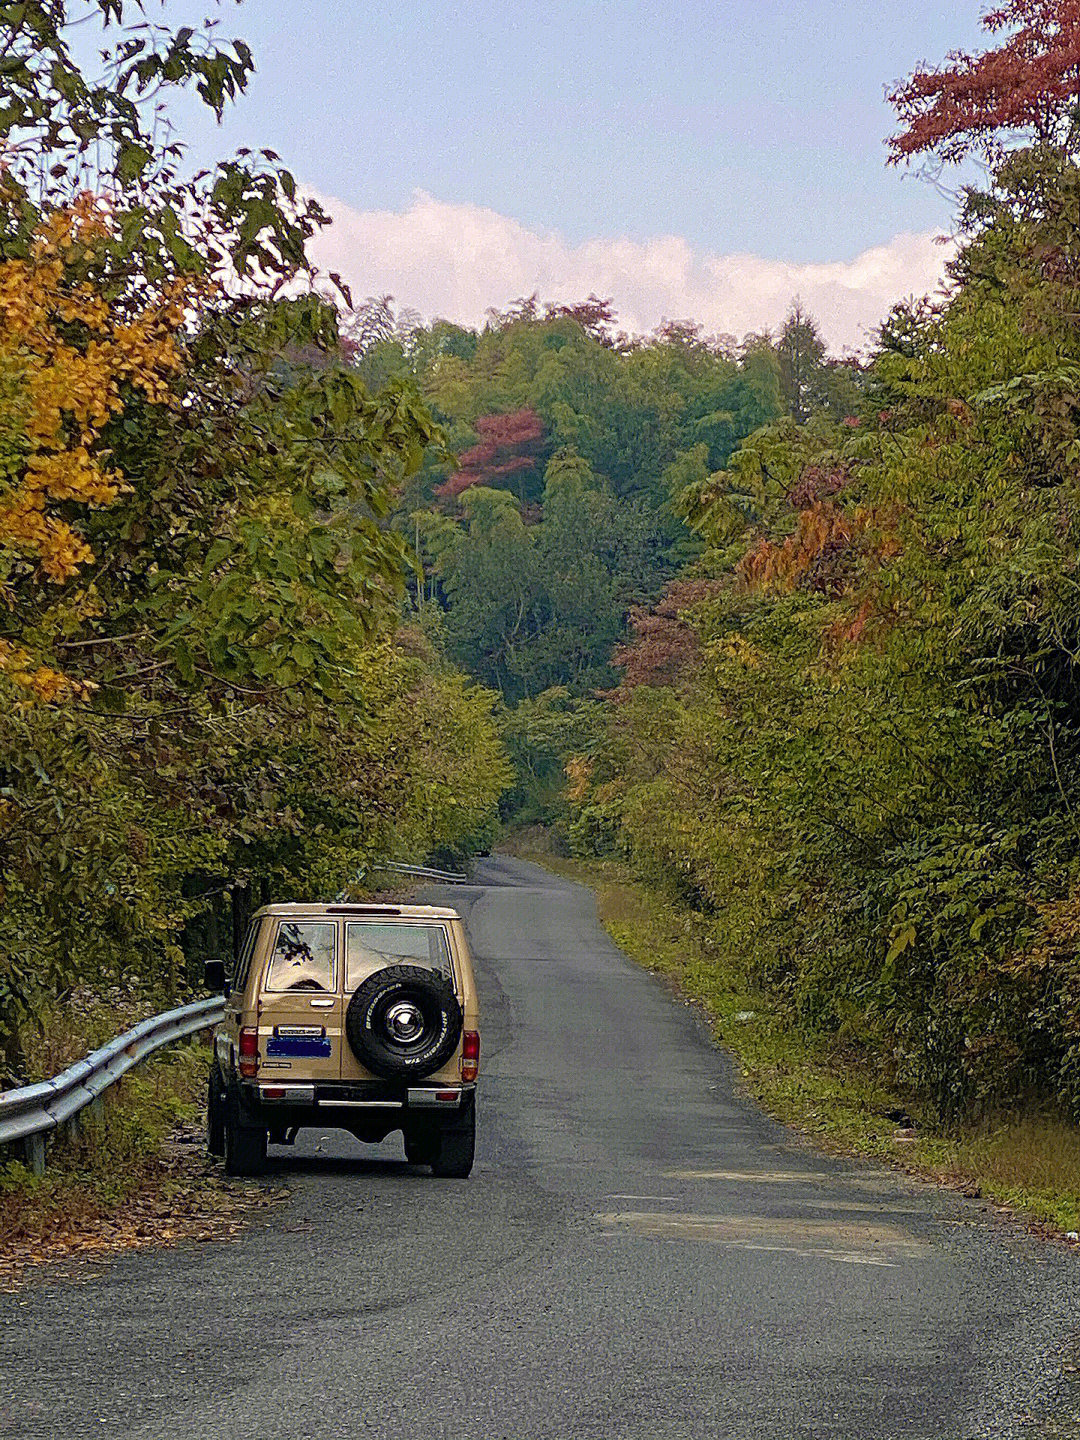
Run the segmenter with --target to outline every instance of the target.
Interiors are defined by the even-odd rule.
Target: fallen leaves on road
[[[100,1186],[69,1176],[57,1188],[35,1185],[0,1196],[0,1290],[14,1291],[39,1267],[60,1262],[95,1260],[151,1245],[222,1241],[237,1235],[249,1225],[255,1215],[282,1200],[288,1192],[284,1188],[225,1179],[220,1166],[205,1157],[202,1127],[187,1123],[177,1129],[161,1153],[124,1175],[116,1197],[103,1196]]]

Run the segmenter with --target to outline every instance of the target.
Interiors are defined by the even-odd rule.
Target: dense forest
[[[829,359],[815,324],[796,303],[776,336],[706,336],[691,322],[668,322],[647,339],[620,334],[610,304],[593,296],[578,305],[542,305],[531,296],[505,313],[493,313],[481,334],[441,321],[426,327],[387,297],[371,300],[350,315],[344,331],[353,367],[368,386],[413,383],[448,441],[449,455],[432,450],[396,496],[390,523],[413,548],[415,571],[409,583],[408,612],[438,651],[502,696],[504,738],[515,763],[515,784],[503,799],[503,815],[515,824],[565,820],[565,762],[602,723],[602,697],[619,683],[619,653],[630,617],[670,603],[665,588],[703,563],[705,547],[688,520],[684,497],[728,464],[744,439],[771,422],[804,423],[811,414],[842,420],[856,403],[861,376],[856,362]]]
[[[241,155],[190,181],[137,101],[188,84],[217,112],[244,88],[252,57],[206,33],[128,25],[126,5],[99,0],[108,45],[103,79],[85,76],[66,46],[56,4],[22,6],[0,21],[5,61],[0,240],[0,1068],[22,1073],[21,1035],[81,983],[176,993],[264,897],[348,891],[383,857],[463,859],[493,843],[496,822],[540,826],[578,855],[618,855],[680,905],[702,941],[795,1024],[870,1057],[949,1116],[1031,1099],[1080,1115],[1080,694],[1080,489],[1080,6],[1017,0],[987,18],[992,49],[920,71],[896,90],[895,162],[982,160],[985,182],[958,195],[960,245],[941,295],[896,306],[865,356],[832,357],[798,299],[774,331],[735,339],[675,318],[647,337],[625,335],[605,298],[558,305],[528,297],[478,330],[421,319],[386,296],[362,302],[312,275],[304,245],[324,218],[273,155]]]
[[[861,362],[829,360],[811,318],[796,307],[779,333],[734,341],[673,322],[645,341],[622,336],[605,302],[543,307],[530,298],[475,333],[442,323],[424,328],[382,299],[359,309],[347,337],[357,370],[371,386],[410,377],[445,430],[457,462],[432,454],[398,496],[393,522],[419,555],[409,607],[435,647],[502,695],[515,784],[502,803],[511,821],[547,823],[578,854],[621,854],[683,907],[705,943],[796,1024],[871,1057],[950,1117],[1033,1098],[1080,1115],[1080,821],[1078,524],[1080,444],[1079,6],[1015,3],[987,18],[998,47],[918,72],[892,96],[901,121],[892,158],[946,163],[977,154],[988,180],[960,194],[960,249],[941,297],[897,306]]]

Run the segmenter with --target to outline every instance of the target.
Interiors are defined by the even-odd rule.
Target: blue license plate
[[[332,1055],[331,1042],[327,1037],[279,1035],[275,1034],[267,1039],[266,1050],[267,1058],[327,1058]]]

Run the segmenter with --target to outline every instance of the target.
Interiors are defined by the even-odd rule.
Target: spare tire
[[[400,965],[381,970],[368,977],[354,993],[347,1008],[345,1020],[346,1035],[357,1060],[373,1073],[387,1079],[420,1078],[435,1072],[449,1060],[457,1048],[463,1024],[462,1010],[450,982],[437,972],[418,966]]]

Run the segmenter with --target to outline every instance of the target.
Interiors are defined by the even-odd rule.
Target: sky
[[[942,269],[955,201],[932,184],[886,165],[884,142],[894,125],[883,92],[921,60],[939,61],[952,49],[978,47],[980,4],[967,0],[710,0],[551,0],[547,3],[431,0],[247,0],[240,5],[221,5],[221,30],[250,42],[258,68],[248,91],[218,127],[191,102],[175,117],[195,162],[206,163],[241,145],[273,148],[336,219],[313,251],[320,265],[340,270],[358,297],[387,294],[424,314],[480,324],[487,310],[539,289],[542,299],[573,300],[592,292],[613,298],[626,328],[645,332],[664,318],[697,318],[708,330],[738,334],[779,324],[794,293],[815,313],[833,347],[859,346],[895,300],[933,288]],[[193,0],[167,5],[170,17],[205,12]]]

